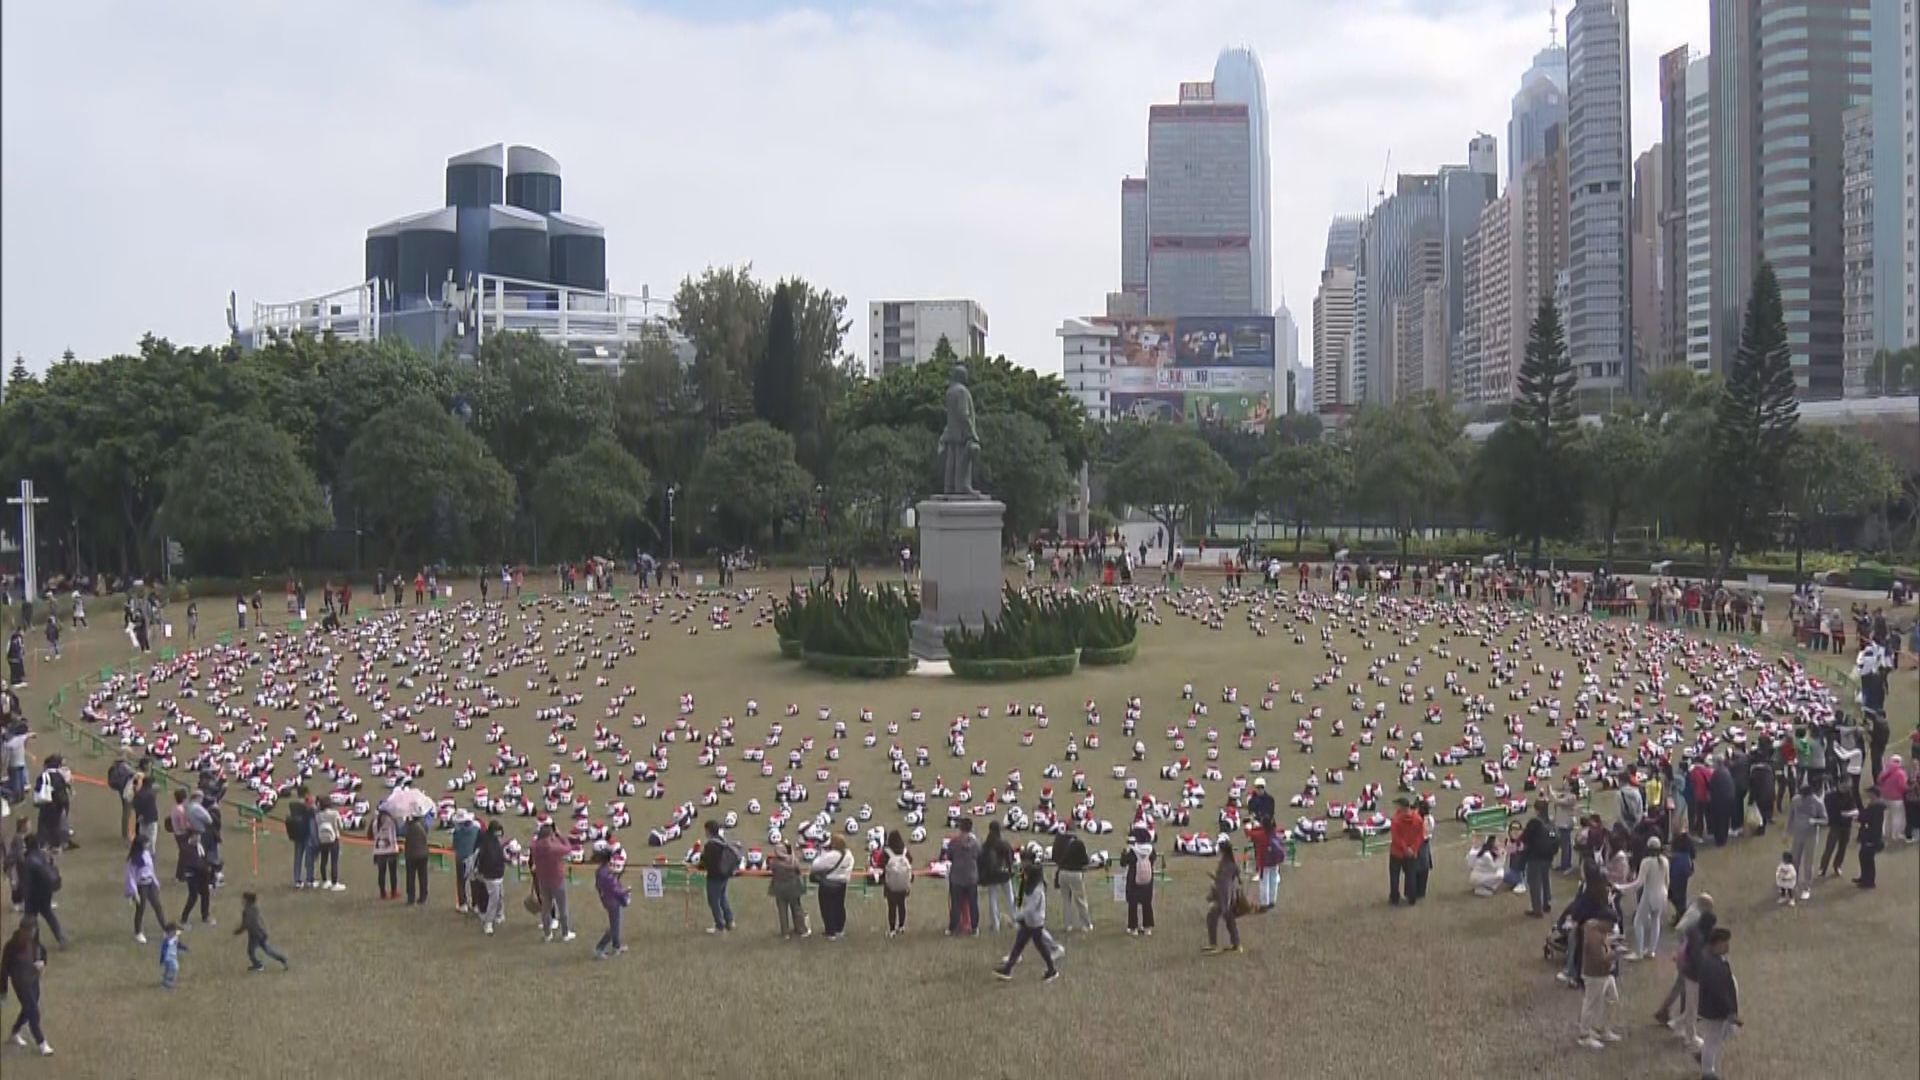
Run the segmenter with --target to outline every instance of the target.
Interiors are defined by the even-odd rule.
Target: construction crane
[[[1383,202],[1386,196],[1385,185],[1389,177],[1391,169],[1391,147],[1386,152],[1385,162],[1379,187],[1377,191],[1375,205]]]

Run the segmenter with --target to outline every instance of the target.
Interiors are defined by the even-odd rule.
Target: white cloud
[[[227,289],[249,301],[287,299],[350,284],[360,275],[366,227],[440,202],[444,158],[498,140],[536,144],[562,161],[568,209],[606,224],[614,287],[663,293],[703,266],[751,260],[764,276],[798,274],[848,296],[856,315],[850,346],[861,353],[867,299],[967,295],[989,308],[992,348],[1045,371],[1059,364],[1053,329],[1063,316],[1097,311],[1118,276],[1118,178],[1143,168],[1147,106],[1171,98],[1180,80],[1206,78],[1221,45],[1249,43],[1262,55],[1271,94],[1276,269],[1298,314],[1308,310],[1329,215],[1362,209],[1391,147],[1394,171],[1423,171],[1460,159],[1476,129],[1504,135],[1510,93],[1545,32],[1545,12],[1503,0],[1292,0],[1170,4],[1160,0],[985,0],[695,18],[612,0],[551,0],[536,6],[493,0],[349,0],[324,6],[200,0],[166,4],[7,4],[0,16],[0,354],[41,368],[69,345],[85,358],[128,348],[147,330],[187,343],[220,340]],[[1675,43],[1705,38],[1705,2],[1662,2],[1635,7],[1636,144],[1658,134],[1654,57]]]

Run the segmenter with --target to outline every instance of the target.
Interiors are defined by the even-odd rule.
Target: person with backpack
[[[489,822],[481,833],[474,856],[475,889],[472,900],[481,917],[484,934],[493,935],[496,926],[503,920],[503,884],[507,864],[503,840],[503,827],[497,819]]]
[[[830,839],[827,850],[816,855],[809,869],[809,880],[819,888],[819,905],[825,939],[835,943],[844,937],[846,922],[846,893],[852,877],[854,861],[842,836],[835,833]]]
[[[198,834],[189,833],[181,849],[181,868],[187,888],[187,898],[177,922],[186,924],[195,904],[199,904],[202,924],[208,926],[217,924],[210,913],[211,896],[214,873]]]
[[[907,900],[911,890],[914,873],[912,861],[906,852],[904,839],[898,829],[889,833],[885,842],[886,855],[883,873],[883,889],[888,909],[888,938],[892,939],[905,933],[907,924]]]
[[[986,894],[988,913],[994,933],[1001,931],[1003,911],[1009,926],[1016,926],[1013,885],[1014,860],[1011,845],[1003,838],[1000,822],[994,821],[989,824],[988,834],[982,845],[978,860],[978,874],[979,888]]]
[[[949,909],[948,935],[964,933],[974,937],[979,931],[979,897],[981,844],[973,834],[973,820],[963,816],[958,823],[959,833],[947,841]]]
[[[1055,963],[1055,953],[1045,938],[1046,912],[1044,877],[1037,862],[1030,862],[1022,869],[1014,918],[1016,937],[1011,950],[1001,965],[994,969],[996,977],[1004,981],[1011,980],[1013,969],[1029,942],[1035,945],[1045,964],[1044,982],[1053,982],[1061,974]]]
[[[295,800],[289,805],[285,822],[285,835],[293,847],[292,888],[305,889],[313,877],[317,853],[311,846],[314,810],[308,789],[302,784],[297,790]]]
[[[1094,928],[1084,882],[1084,874],[1091,861],[1084,841],[1064,823],[1059,826],[1051,856],[1055,866],[1055,887],[1061,891],[1066,932],[1073,932],[1077,921],[1089,932]]]
[[[470,887],[474,859],[482,831],[471,811],[457,810],[453,817],[452,844],[455,862],[456,910],[460,912],[478,912],[478,890]],[[487,579],[482,575],[483,582]]]
[[[120,797],[121,809],[120,830],[123,843],[131,841],[133,828],[132,785],[136,775],[132,767],[124,758],[116,758],[108,770],[106,779],[108,788]]]
[[[313,819],[313,833],[318,856],[316,873],[310,887],[338,892],[346,890],[339,880],[340,839],[344,826],[338,809],[329,803],[319,807]]]
[[[1137,936],[1151,936],[1154,926],[1153,894],[1156,857],[1148,830],[1143,826],[1137,826],[1131,830],[1128,846],[1120,859],[1125,878],[1125,895],[1128,912],[1127,921],[1127,934]]]
[[[25,849],[19,872],[22,910],[26,919],[36,919],[51,930],[58,944],[64,949],[67,943],[53,906],[53,898],[63,884],[52,852],[45,847],[38,835],[29,835],[25,842]]]
[[[369,830],[379,896],[382,901],[398,897],[400,884],[398,871],[399,847],[399,825],[387,809],[379,809]]]
[[[733,931],[735,924],[728,896],[728,886],[731,879],[739,873],[743,860],[738,845],[723,835],[719,820],[709,819],[705,824],[706,840],[701,852],[700,867],[705,876],[706,897],[714,922],[708,933],[716,934]]]
[[[37,809],[37,824],[42,845],[48,852],[78,847],[71,842],[68,819],[71,797],[71,778],[61,753],[48,754],[33,793],[33,801]]]
[[[19,1011],[9,1033],[17,1044],[27,1045],[21,1034],[23,1030],[30,1031],[40,1056],[51,1056],[54,1052],[45,1037],[41,1024],[40,995],[40,978],[48,960],[47,952],[38,939],[36,920],[29,917],[22,919],[0,952],[0,997],[10,989],[19,1002]]]
[[[1551,876],[1552,860],[1558,849],[1559,837],[1549,821],[1549,803],[1543,799],[1535,801],[1533,818],[1528,821],[1522,835],[1526,881],[1530,904],[1527,916],[1534,918],[1542,918],[1552,910]]]

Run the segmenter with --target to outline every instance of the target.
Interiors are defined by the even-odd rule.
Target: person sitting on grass
[[[1470,849],[1467,861],[1468,882],[1474,896],[1482,898],[1489,897],[1499,889],[1504,879],[1500,864],[1501,860],[1500,839],[1490,834],[1477,849]]]

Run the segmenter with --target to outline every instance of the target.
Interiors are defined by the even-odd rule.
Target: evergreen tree
[[[799,386],[798,357],[799,348],[792,286],[783,281],[774,290],[769,305],[764,343],[759,362],[754,373],[753,402],[756,417],[789,434],[793,431]]]
[[[33,381],[32,376],[25,365],[23,356],[17,353],[11,369],[8,380],[8,389],[10,393]]]
[[[1787,458],[1795,441],[1798,418],[1797,397],[1778,282],[1769,263],[1757,272],[1738,348],[1724,389],[1716,403],[1710,457],[1711,481],[1709,491],[1713,537],[1719,548],[1718,574],[1724,579],[1737,549],[1765,544],[1768,520],[1783,493]]]
[[[1511,524],[1515,537],[1530,539],[1533,562],[1539,562],[1543,537],[1567,535],[1579,522],[1579,502],[1575,497],[1575,446],[1579,433],[1575,391],[1578,380],[1567,354],[1564,334],[1557,308],[1550,297],[1543,298],[1532,323],[1509,420],[1519,434],[1508,441],[1518,457],[1507,471],[1508,482],[1518,486],[1509,505],[1517,509]]]

